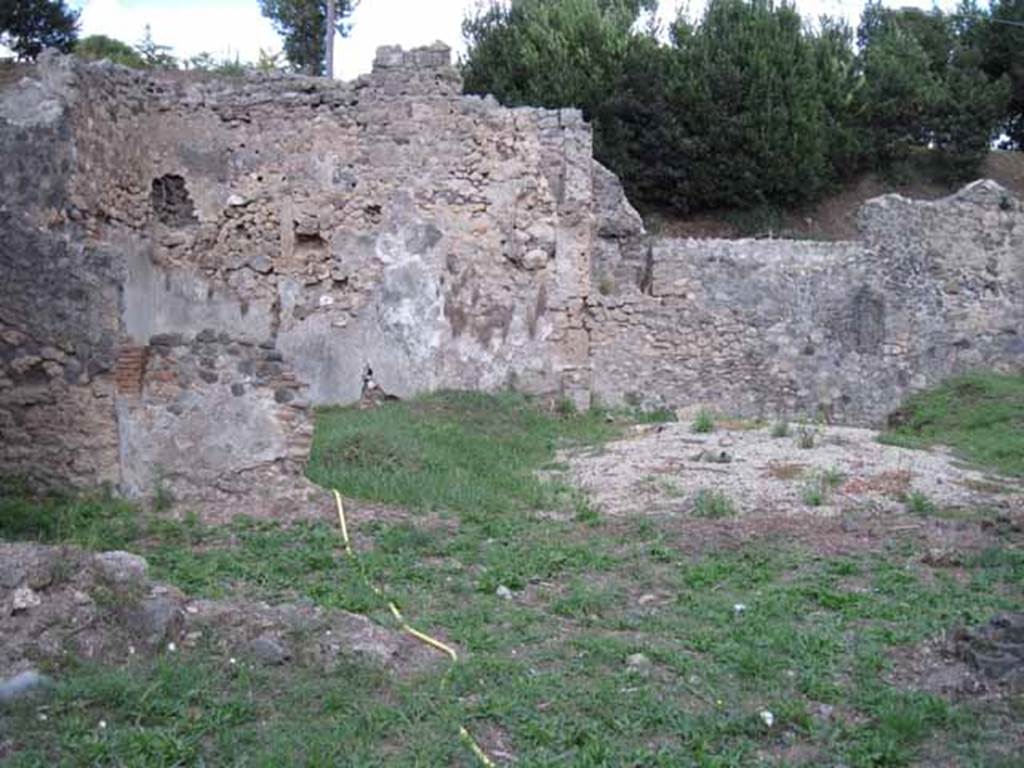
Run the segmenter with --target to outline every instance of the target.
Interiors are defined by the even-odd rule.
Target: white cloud
[[[81,16],[81,35],[104,34],[134,45],[143,37],[146,24],[150,25],[155,42],[171,46],[173,55],[186,58],[205,51],[219,57],[239,57],[243,60],[256,60],[260,48],[276,51],[281,49],[281,42],[267,19],[261,16],[256,0],[100,0],[84,0]]]

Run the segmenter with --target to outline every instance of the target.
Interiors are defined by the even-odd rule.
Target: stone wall
[[[935,202],[912,201],[893,194],[868,202],[858,214],[862,237],[854,243],[775,240],[652,240],[645,268],[628,259],[607,262],[595,281],[611,281],[612,289],[590,296],[593,393],[603,401],[676,406],[706,406],[726,413],[765,417],[817,417],[855,423],[877,423],[907,394],[955,373],[984,367],[1019,372],[1024,364],[1024,207],[1000,186],[988,181],[972,184],[955,195]]]
[[[18,241],[3,258],[5,327],[9,326],[3,469],[78,484],[109,480],[136,494],[163,484],[184,498],[231,486],[240,472],[269,467],[295,474],[308,447],[310,405],[358,400],[366,365],[384,390],[400,396],[443,387],[492,389],[510,386],[586,404],[590,380],[585,312],[594,224],[590,130],[575,110],[503,109],[493,100],[464,96],[446,47],[415,50],[381,49],[373,73],[348,84],[281,74],[221,80],[194,73],[143,73],[56,57],[17,71],[0,93],[4,155],[27,151],[35,165],[3,170],[3,184],[25,192],[5,202],[5,231],[14,216],[33,220],[16,230],[40,242],[34,251]],[[65,384],[56,367],[62,333],[91,338],[89,379]],[[66,251],[74,253],[93,288],[77,287]],[[86,458],[81,443],[61,435],[88,434],[102,450]],[[32,104],[38,119],[26,129],[17,123],[22,104]],[[31,368],[43,388],[37,392],[19,371]],[[77,461],[89,464],[73,474],[63,465]],[[53,454],[41,452],[41,436],[53,443]],[[36,281],[30,292],[9,281]]]
[[[366,365],[385,391],[401,396],[444,387],[478,389],[513,387],[547,397],[676,407],[703,404],[736,414],[822,413],[837,420],[875,421],[912,389],[973,366],[1020,368],[1024,232],[1020,202],[988,183],[936,204],[881,198],[862,211],[864,235],[858,242],[674,241],[648,237],[614,176],[592,160],[590,130],[575,110],[505,109],[492,99],[464,96],[446,48],[381,49],[373,73],[349,83],[278,74],[219,79],[198,73],[143,73],[59,57],[0,71],[0,428],[0,472],[26,475],[38,484],[113,484],[134,495],[165,487],[180,498],[223,501],[256,486],[266,496],[297,485],[312,433],[311,405],[356,401]]]

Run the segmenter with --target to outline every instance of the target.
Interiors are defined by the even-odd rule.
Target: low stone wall
[[[982,368],[1020,372],[1024,361],[1024,210],[1021,203],[993,182],[979,182],[942,201],[912,201],[892,194],[869,202],[860,212],[861,241],[840,243],[778,240],[652,240],[647,264],[636,281],[590,297],[593,393],[605,402],[710,407],[726,413],[765,417],[819,417],[846,423],[877,423],[908,393],[959,372]]]

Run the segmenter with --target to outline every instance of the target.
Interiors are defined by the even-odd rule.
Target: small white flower
[[[237,662],[235,658],[234,657],[230,657],[232,658],[229,658],[229,664],[231,665],[235,665]]]
[[[100,720],[98,724],[99,728],[102,730],[107,728],[107,724],[105,720]]]
[[[128,651],[129,655],[135,655],[136,651],[135,647],[133,645],[129,645],[128,647]]]
[[[774,725],[774,717],[773,713],[767,710],[762,710],[759,714],[760,718],[765,725],[770,728]]]
[[[169,642],[167,646],[167,650],[172,653],[176,651],[177,647],[175,643],[173,642]]]
[[[40,713],[38,716],[38,720],[42,722],[46,722],[48,720],[48,716],[44,713]]]
[[[734,613],[737,615],[744,613],[748,607],[742,603],[736,603],[733,607]]]

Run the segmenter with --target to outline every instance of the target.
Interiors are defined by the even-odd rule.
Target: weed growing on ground
[[[694,496],[694,514],[698,517],[713,519],[719,519],[735,515],[735,507],[731,499],[724,492],[702,489]]]
[[[704,434],[713,432],[715,428],[715,421],[714,416],[708,409],[701,409],[697,414],[691,426],[691,430],[695,433],[702,433]]]
[[[806,505],[812,507],[819,507],[823,505],[827,498],[828,487],[820,476],[816,476],[804,482],[801,491],[801,498]]]
[[[830,489],[835,489],[842,485],[845,478],[844,474],[837,466],[833,465],[822,472],[822,482]]]
[[[135,506],[114,496],[108,491],[100,491],[87,494],[38,496],[30,493],[24,483],[16,479],[0,479],[0,537],[10,540],[33,540],[48,543],[72,543],[90,549],[120,549],[139,536],[139,513]]]
[[[905,498],[905,504],[908,511],[914,514],[923,515],[935,513],[936,509],[935,505],[923,492],[917,491],[911,491]]]
[[[790,433],[790,427],[788,421],[784,420],[781,420],[774,423],[771,429],[771,437],[776,439],[788,437]]]
[[[798,429],[796,443],[799,448],[807,450],[814,448],[817,442],[818,437],[818,433],[816,429],[807,425],[801,425]]]

